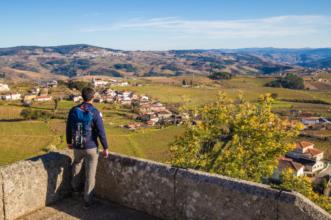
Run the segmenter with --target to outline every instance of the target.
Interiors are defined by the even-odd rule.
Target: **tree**
[[[278,98],[278,94],[276,93],[272,93],[271,96],[271,98],[276,99]]]
[[[280,87],[292,89],[304,89],[304,82],[303,78],[300,77],[296,75],[292,74],[287,74],[285,77],[279,78],[266,84],[266,86],[273,87]]]
[[[92,87],[92,84],[90,82],[80,81],[70,81],[68,85],[69,88],[72,89],[76,89],[81,91],[83,88],[88,87]]]
[[[280,187],[285,189],[288,190],[294,190],[302,194],[321,207],[330,213],[331,213],[331,197],[327,196],[321,195],[313,191],[313,187],[311,182],[309,178],[305,177],[298,177],[294,175],[293,176],[293,171],[289,170],[284,170],[281,176],[282,182],[280,186]]]
[[[298,135],[302,127],[301,124],[292,125],[286,120],[281,119],[271,111],[271,104],[273,100],[269,94],[261,97],[258,103],[250,103],[246,101],[241,97],[235,100],[229,99],[225,94],[221,94],[215,103],[205,105],[193,111],[184,106],[182,109],[183,113],[190,116],[190,120],[185,124],[186,130],[183,135],[179,137],[171,144],[170,149],[172,155],[171,162],[173,165],[185,168],[191,168],[218,174],[259,182],[265,182],[271,177],[278,164],[278,158],[283,155],[294,147],[294,145],[291,140]],[[331,213],[331,198],[314,192],[312,184],[307,177],[296,177],[291,170],[286,170],[281,175],[281,184],[276,186],[288,190],[294,190],[304,195],[327,211]]]
[[[208,76],[210,79],[217,80],[227,80],[232,78],[232,75],[230,73],[226,72],[213,72],[212,74]]]
[[[53,110],[55,114],[57,112],[60,100],[59,98],[54,98],[54,109]]]
[[[278,162],[278,158],[294,147],[294,145],[290,140],[298,134],[302,125],[291,126],[289,122],[281,119],[271,111],[272,98],[268,95],[262,96],[258,103],[253,104],[246,101],[241,97],[235,100],[229,99],[225,94],[221,94],[215,103],[205,105],[195,110],[190,116],[191,123],[186,123],[186,130],[183,136],[179,137],[171,146],[172,158],[171,162],[176,166],[199,169],[205,171],[260,182],[271,176]]]
[[[30,108],[25,108],[27,109],[23,109],[20,114],[23,119],[28,120],[40,120],[40,119],[45,121],[46,122],[50,120],[53,116],[50,112],[42,110],[34,110]]]

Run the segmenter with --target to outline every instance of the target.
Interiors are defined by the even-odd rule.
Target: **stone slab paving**
[[[79,219],[86,220],[124,220],[158,220],[158,219],[145,214],[141,212],[120,206],[116,204],[98,200],[94,206],[86,210],[83,207],[83,203],[81,199],[77,198],[70,198],[61,201],[51,206],[43,208],[23,217],[19,218],[19,220],[75,220]]]

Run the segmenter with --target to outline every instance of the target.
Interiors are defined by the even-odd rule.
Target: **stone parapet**
[[[201,220],[236,219],[280,219],[303,220],[307,219],[322,220],[331,219],[328,213],[303,196],[297,193],[278,190],[266,185],[188,169],[175,168],[168,165],[146,160],[115,154],[111,154],[108,159],[100,158],[97,173],[96,195],[124,206],[138,210],[159,218],[172,220],[176,219],[180,220],[193,219]],[[0,220],[12,220],[60,200],[70,193],[70,173],[72,158],[71,152],[54,152],[42,156],[19,162],[6,166],[0,167]]]

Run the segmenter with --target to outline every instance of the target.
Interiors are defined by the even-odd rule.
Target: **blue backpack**
[[[86,141],[86,137],[92,130],[93,112],[94,108],[92,107],[89,108],[87,105],[81,104],[83,105],[77,106],[75,107],[72,114],[73,130],[73,145],[75,148],[84,149]]]

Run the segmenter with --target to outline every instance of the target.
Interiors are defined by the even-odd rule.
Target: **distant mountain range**
[[[122,51],[82,44],[77,45],[71,45],[47,47],[31,46],[25,46],[6,48],[0,48],[0,73],[4,73],[9,78],[51,78],[57,76],[62,76],[69,77],[87,75],[104,75],[117,77],[130,76],[175,76],[187,74],[195,74],[208,75],[212,72],[217,71],[225,71],[235,74],[245,74],[249,75],[264,74],[275,74],[286,71],[306,71],[307,68],[331,68],[331,48],[309,49],[287,49],[265,48],[231,49],[197,50],[146,51]]]

